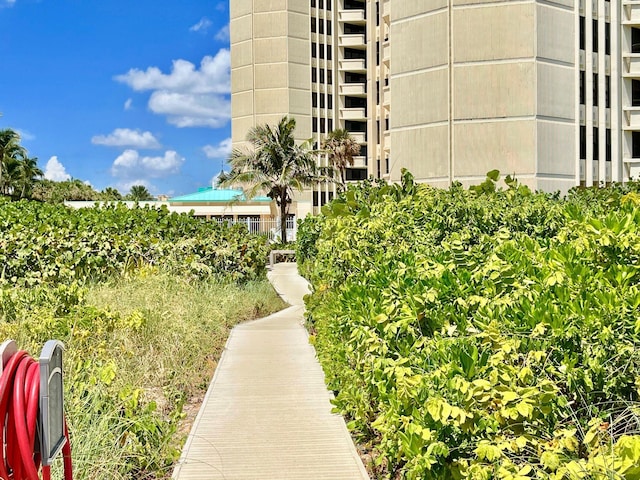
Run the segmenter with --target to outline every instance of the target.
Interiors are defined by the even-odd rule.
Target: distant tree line
[[[2,129],[0,133],[0,195],[16,200],[23,199],[31,199],[45,202],[58,203],[65,201],[139,201],[154,200],[154,198],[144,185],[134,185],[128,194],[122,195],[116,188],[108,187],[101,191],[95,190],[91,185],[78,179],[72,179],[64,181],[56,181],[44,179],[44,173],[38,166],[38,158],[29,156],[27,151],[20,143],[20,135],[12,129]]]

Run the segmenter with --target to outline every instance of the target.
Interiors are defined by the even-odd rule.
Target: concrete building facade
[[[398,182],[402,167],[411,170],[417,180],[444,187],[455,181],[478,183],[490,169],[516,175],[520,181],[536,189],[565,191],[574,186],[624,181],[640,174],[640,4],[634,0],[234,0],[231,5],[232,107],[233,143],[239,145],[252,125],[275,121],[286,114],[297,118],[300,139],[313,137],[318,143],[333,128],[347,128],[360,143],[363,151],[347,174],[350,181],[372,176]],[[328,201],[333,194],[331,186],[322,186],[312,195],[314,207]]]

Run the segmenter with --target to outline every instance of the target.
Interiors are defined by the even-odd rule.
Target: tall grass
[[[96,480],[168,478],[216,365],[231,327],[240,322],[269,315],[284,306],[266,280],[241,285],[216,283],[212,281],[189,281],[184,278],[142,269],[136,276],[93,285],[79,295],[77,301],[64,310],[51,301],[52,294],[43,290],[40,300],[33,291],[27,293],[29,301],[21,302],[20,293],[11,292],[12,298],[3,298],[5,310],[11,312],[11,316],[0,310],[0,338],[15,338],[20,347],[37,356],[46,338],[56,338],[65,342],[65,405],[72,441],[75,478]]]

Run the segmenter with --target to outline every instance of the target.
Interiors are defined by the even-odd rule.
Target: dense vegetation
[[[163,478],[169,475],[186,431],[180,431],[185,407],[205,389],[230,327],[239,321],[264,316],[282,307],[263,275],[267,253],[266,239],[249,235],[241,226],[228,227],[186,216],[153,209],[128,209],[120,205],[74,210],[57,205],[23,201],[0,203],[0,339],[14,338],[20,347],[37,356],[45,341],[53,337],[65,343],[65,400],[72,438],[75,479]]]
[[[306,220],[299,228],[298,255],[301,271],[312,281],[314,292],[307,302],[310,329],[338,410],[348,417],[350,430],[372,451],[374,475],[380,478],[487,479],[570,478],[640,478],[640,290],[640,197],[638,184],[574,191],[565,198],[532,192],[507,177],[508,190],[496,190],[497,171],[481,185],[469,191],[457,185],[446,191],[415,184],[405,171],[402,186],[364,184],[350,189],[324,209],[321,217]]]

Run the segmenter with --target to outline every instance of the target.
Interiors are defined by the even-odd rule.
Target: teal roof
[[[242,190],[234,189],[218,189],[210,187],[199,188],[198,192],[168,199],[170,203],[179,202],[197,202],[201,203],[206,202],[215,202],[228,203],[236,201],[246,202],[247,200]],[[251,199],[250,201],[257,202],[271,202],[270,198],[263,196],[258,196]]]

